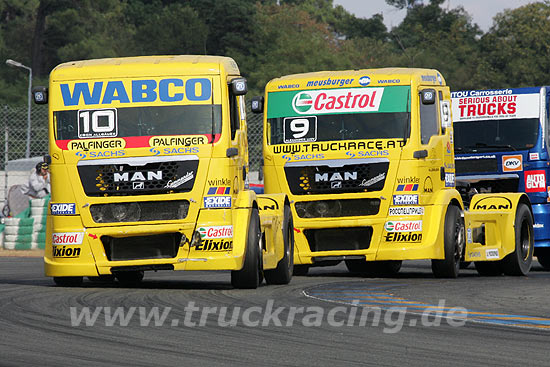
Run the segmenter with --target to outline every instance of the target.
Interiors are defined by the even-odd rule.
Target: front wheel
[[[527,205],[521,202],[518,206],[516,213],[516,218],[514,226],[515,230],[515,251],[509,254],[503,259],[501,261],[501,267],[505,275],[526,275],[529,271],[531,267],[534,247],[533,222],[533,217],[531,211]]]
[[[254,208],[251,212],[248,233],[244,262],[241,270],[233,271],[231,273],[231,283],[235,288],[246,289],[255,289],[259,286],[262,277],[260,240],[260,223],[258,209]]]
[[[283,233],[284,253],[283,258],[278,263],[276,268],[271,270],[266,270],[264,273],[267,284],[288,284],[292,278],[294,265],[294,234],[292,214],[289,206],[285,204],[284,211],[284,216],[282,229]]]
[[[432,270],[435,277],[440,278],[455,278],[458,276],[462,254],[465,245],[464,230],[464,220],[458,207],[453,205],[450,205],[447,210],[444,227],[444,252],[445,258],[442,260],[432,260]]]

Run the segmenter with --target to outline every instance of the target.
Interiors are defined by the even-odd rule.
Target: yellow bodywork
[[[176,270],[237,270],[242,269],[252,208],[263,209],[263,201],[270,200],[276,203],[276,208],[260,211],[264,269],[273,269],[284,256],[282,234],[283,209],[286,198],[284,194],[258,196],[247,187],[248,160],[244,96],[234,96],[236,102],[231,110],[228,84],[232,79],[240,77],[237,65],[231,58],[207,56],[153,56],[69,62],[56,67],[50,75],[49,94],[49,148],[51,159],[52,196],[47,225],[47,238],[45,254],[45,272],[47,276],[94,276],[112,273],[113,267],[172,268]],[[100,118],[118,113],[119,119],[124,108],[139,108],[143,111],[156,106],[220,106],[220,134],[181,134],[176,126],[170,134],[155,135],[154,129],[137,137],[124,137],[123,126],[114,132],[111,119],[106,123]],[[132,190],[122,195],[117,194],[118,187],[99,173],[86,184],[82,171],[90,172],[91,167],[133,165],[135,170],[152,162],[176,162],[180,160],[197,162],[197,170],[174,181],[162,182],[170,189],[194,178],[193,187],[186,191],[168,190],[158,193],[138,193],[148,181],[161,175],[160,171],[129,173],[116,173],[115,180],[125,181],[136,180]],[[125,258],[116,257],[106,243],[120,241],[147,243],[148,235],[153,241],[166,235],[181,240],[173,254],[149,255],[132,259],[131,252],[124,254]],[[91,208],[104,204],[140,205],[146,202],[150,217],[145,220],[102,222],[92,215]],[[65,111],[78,111],[79,139],[64,139],[60,134],[68,133],[60,128]],[[155,219],[155,212],[176,201],[188,204],[187,213],[178,218]],[[191,246],[193,235],[198,232],[206,234],[200,244]],[[238,153],[228,158],[228,148],[236,148]],[[230,126],[231,114],[235,115],[236,126]],[[222,207],[215,207],[217,200],[224,203]],[[66,214],[61,208],[73,208]]]
[[[426,69],[386,68],[382,69],[318,72],[285,76],[271,80],[267,85],[264,100],[264,135],[263,140],[265,193],[285,192],[290,199],[295,229],[295,264],[310,264],[323,261],[362,257],[369,261],[386,260],[444,259],[444,224],[448,205],[456,205],[463,213],[464,207],[459,193],[455,188],[455,172],[449,89],[439,71]],[[356,140],[351,137],[338,140],[318,141],[316,136],[309,141],[281,141],[273,134],[278,134],[275,120],[289,130],[294,125],[299,134],[293,136],[308,136],[303,127],[329,109],[348,108],[353,113],[363,113],[353,109],[354,96],[363,91],[374,99],[374,92],[386,94],[398,89],[408,91],[406,112],[410,114],[410,130],[404,139],[394,138],[388,139]],[[306,173],[308,167],[327,166],[337,171],[336,186],[346,184],[344,174],[352,175],[357,173],[337,167],[351,167],[345,165],[375,162],[381,158],[389,163],[385,176],[385,183],[380,190],[355,190],[351,192],[329,192],[315,193],[311,191],[312,177],[319,177],[328,182],[331,176],[308,176],[304,173],[300,178],[301,183],[291,188],[290,170],[300,168]],[[484,224],[487,241],[482,247],[499,249],[498,260],[514,250],[513,228],[515,209],[520,198],[519,194],[502,194],[514,203],[510,210],[490,211],[474,211],[464,213],[467,234]],[[320,201],[338,200],[342,207],[358,199],[380,200],[378,210],[368,215],[340,215],[332,217],[315,216],[308,218],[297,211],[297,204],[302,208]],[[420,121],[420,93],[423,89],[435,92],[437,131],[424,139]],[[366,227],[364,237],[349,245],[339,245],[348,239],[345,231]],[[417,203],[394,204],[395,195],[412,194]],[[469,260],[480,251],[471,240],[467,244],[465,260]],[[410,231],[395,232],[396,223],[417,229]],[[300,116],[311,121],[300,120],[291,126],[283,120]],[[331,238],[321,248],[315,243],[325,234]],[[389,109],[393,108],[390,100],[385,102]],[[308,240],[308,233],[319,233],[319,238],[311,234]],[[486,260],[484,254],[475,260]]]

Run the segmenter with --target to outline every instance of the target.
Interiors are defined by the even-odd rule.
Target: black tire
[[[527,275],[531,267],[534,248],[533,217],[531,211],[527,205],[523,203],[520,203],[517,208],[514,227],[515,229],[515,251],[509,254],[499,262],[505,275],[522,276]]]
[[[284,247],[284,256],[278,263],[275,269],[264,271],[265,278],[267,284],[288,284],[292,278],[294,265],[294,231],[292,214],[289,206],[285,204],[284,211],[284,217],[282,226]]]
[[[445,218],[444,231],[444,250],[445,258],[442,260],[432,260],[432,271],[435,277],[440,278],[455,278],[459,275],[460,262],[465,245],[464,230],[464,220],[461,215],[460,210],[457,206],[449,205]]]
[[[293,271],[293,276],[306,276],[308,273],[310,267],[311,266],[306,264],[304,265],[298,265],[294,264]]]
[[[474,263],[475,267],[479,275],[484,276],[500,276],[502,273],[502,269],[498,261],[477,261],[475,262]]]
[[[397,275],[400,270],[402,264],[401,260],[373,261],[367,261],[362,259],[360,260],[346,260],[345,263],[350,273],[355,274],[366,276],[391,277]]]
[[[119,284],[124,287],[135,287],[139,285],[143,279],[144,277],[144,271],[136,270],[138,271],[121,271],[116,273],[115,276]]]
[[[550,248],[537,248],[535,256],[536,256],[539,263],[545,270],[550,270]]]
[[[401,268],[402,264],[402,260],[388,260],[386,261],[375,261],[377,270],[376,268],[377,275],[387,277],[391,277],[396,276],[399,272]]]
[[[469,268],[472,262],[470,261],[461,261],[460,264],[460,269],[465,269]]]
[[[77,287],[81,286],[83,281],[83,277],[81,276],[75,276],[73,277],[55,277],[53,278],[54,282],[57,286],[66,287]]]
[[[364,274],[368,272],[369,272],[369,265],[365,259],[355,259],[351,260],[345,260],[345,264],[349,272],[353,274]]]
[[[255,289],[259,286],[261,279],[261,271],[260,230],[260,225],[258,209],[254,208],[251,213],[248,231],[247,244],[245,251],[245,256],[243,266],[241,270],[233,271],[231,273],[231,283],[234,288],[245,289]]]
[[[92,282],[101,283],[111,283],[115,281],[115,276],[111,274],[106,274],[108,275],[100,275],[98,276],[88,277],[88,280]]]

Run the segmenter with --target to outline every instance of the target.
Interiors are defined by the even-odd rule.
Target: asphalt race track
[[[86,281],[81,288],[62,288],[54,286],[52,280],[42,275],[42,258],[0,258],[0,366],[48,365],[63,366],[107,365],[118,366],[260,366],[283,365],[316,366],[430,366],[434,365],[455,366],[550,366],[550,272],[543,272],[537,263],[528,277],[479,277],[473,268],[463,270],[459,279],[447,280],[433,279],[429,262],[406,262],[397,278],[363,278],[349,275],[344,265],[312,269],[307,277],[294,277],[289,286],[262,286],[257,290],[236,290],[231,288],[228,272],[169,272],[147,273],[140,288],[122,288],[116,283],[94,283]],[[88,320],[83,310],[90,311]]]

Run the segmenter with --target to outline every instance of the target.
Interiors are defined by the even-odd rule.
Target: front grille
[[[354,227],[350,228],[340,228],[318,229],[308,229],[303,231],[309,244],[311,252],[328,251],[351,250],[363,250],[369,248],[373,231],[371,227]]]
[[[389,161],[384,159],[358,160],[349,160],[319,161],[305,163],[301,162],[293,162],[286,164],[284,168],[286,177],[290,190],[294,195],[317,194],[340,193],[372,192],[379,191],[383,189],[389,165]],[[353,161],[362,161],[356,163]]]
[[[191,191],[195,180],[198,166],[198,159],[176,160],[172,157],[143,157],[141,158],[126,158],[107,160],[99,160],[102,162],[90,161],[80,161],[77,167],[83,188],[87,196],[119,196],[144,195],[186,192]],[[144,161],[149,162],[144,165]]]
[[[485,173],[498,172],[498,164],[496,156],[490,156],[490,158],[473,159],[463,160],[459,157],[455,160],[456,174],[458,175],[462,175],[470,173]]]
[[[182,237],[182,233],[169,233],[157,235],[126,237],[122,238],[107,236],[102,236],[101,239],[104,247],[105,253],[109,261],[116,261],[165,258],[174,258],[177,254],[180,243]]]
[[[173,201],[153,201],[141,202],[121,203],[95,204],[90,206],[90,212],[95,223],[109,223],[132,222],[185,219],[187,215],[189,207],[189,201],[185,200],[177,200]]]
[[[303,218],[340,217],[377,215],[379,211],[380,199],[346,199],[344,200],[322,200],[302,202],[297,202],[295,206],[298,217]]]

